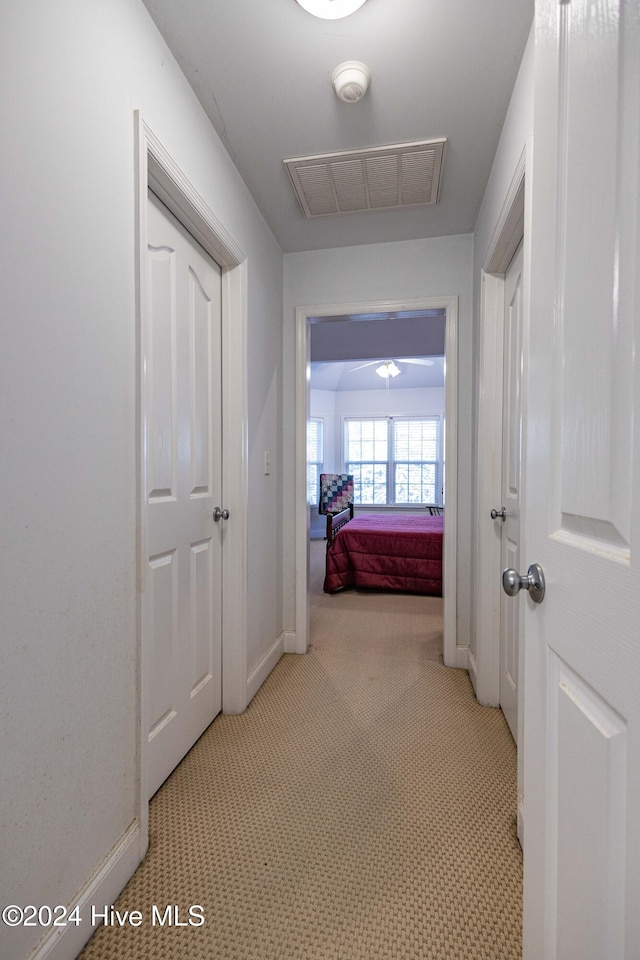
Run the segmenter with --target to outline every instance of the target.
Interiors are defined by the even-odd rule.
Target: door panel
[[[632,313],[616,308],[616,269],[621,251],[617,251],[619,202],[627,203],[623,193],[617,198],[620,172],[621,107],[620,70],[624,68],[621,24],[638,16],[637,3],[609,0],[596,4],[581,0],[574,0],[560,24],[559,41],[562,69],[559,87],[559,107],[563,149],[557,160],[562,193],[559,198],[559,245],[563,252],[559,282],[563,298],[561,334],[563,343],[562,406],[561,431],[562,443],[561,526],[583,538],[603,538],[613,545],[628,545],[630,516],[631,378]],[[587,337],[578,317],[589,317]],[[585,68],[584,56],[591,58],[589,68]]]
[[[554,653],[550,661],[551,696],[549,740],[556,745],[561,763],[553,765],[554,779],[550,785],[555,801],[549,813],[563,826],[554,843],[553,854],[557,863],[557,953],[559,957],[623,957],[624,850],[626,843],[624,807],[627,789],[626,764],[628,742],[626,722]]]
[[[148,625],[153,641],[149,648],[150,690],[149,714],[152,719],[149,736],[151,740],[175,715],[171,674],[166,668],[166,664],[172,662],[177,633],[177,590],[176,559],[173,551],[150,558],[147,585],[150,617]]]
[[[190,318],[191,386],[191,421],[190,426],[191,448],[191,496],[212,496],[212,449],[212,389],[213,379],[211,366],[212,362],[212,325],[211,302],[191,267],[189,271]]]
[[[501,568],[519,568],[520,556],[521,441],[522,423],[521,385],[522,377],[522,322],[523,248],[521,243],[507,270],[504,283],[505,299],[503,341],[503,425],[501,503],[507,513],[504,521],[499,521],[502,533],[501,550]],[[500,672],[500,704],[516,743],[518,742],[519,621],[518,608],[502,593],[501,600]]]
[[[176,496],[176,437],[175,433],[176,415],[176,345],[175,314],[173,308],[175,301],[175,252],[167,248],[157,247],[148,250],[149,284],[152,295],[153,322],[148,332],[147,347],[147,400],[148,422],[147,469],[149,502]]]
[[[524,960],[631,960],[640,956],[640,921],[636,902],[640,885],[640,573],[638,311],[640,87],[640,10],[634,0],[540,0],[537,11],[535,149],[532,218],[531,322],[529,332],[526,432],[526,561],[542,564],[548,589],[541,607],[525,596],[525,738],[524,774],[526,806]]]
[[[221,630],[222,524],[213,522],[214,498],[221,499],[221,270],[150,192],[148,203],[148,254],[150,317],[145,341],[147,426],[146,437],[149,565],[143,610],[145,655],[149,710],[148,782],[151,796],[221,709]]]

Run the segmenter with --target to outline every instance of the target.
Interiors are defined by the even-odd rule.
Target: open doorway
[[[404,355],[442,356],[442,368],[446,373],[444,391],[443,445],[446,469],[439,497],[446,501],[447,507],[444,542],[444,660],[448,666],[465,666],[466,648],[458,649],[456,639],[457,455],[457,296],[396,302],[383,302],[302,307],[297,310],[296,411],[296,652],[306,652],[309,632],[309,605],[308,601],[310,516],[307,474],[307,432],[310,416],[311,362],[311,330],[314,325],[322,323],[330,340],[341,339],[331,336],[331,330],[339,330],[337,324],[354,325],[349,329],[365,329],[363,321],[381,322],[384,326],[392,344],[382,353],[398,357],[398,338],[403,322],[432,317],[434,331],[440,318],[443,348],[433,349],[425,341],[407,352],[407,347],[399,351]],[[362,350],[355,335],[349,348],[344,348],[343,359],[357,359]]]
[[[308,494],[311,539],[324,538],[327,524],[318,507],[319,474],[355,473],[355,505],[369,513],[424,512],[425,507],[444,507],[445,315],[443,308],[426,311],[405,311],[394,315],[378,314],[371,318],[310,318],[311,358],[309,419],[307,428]],[[414,437],[411,451],[396,449],[399,430]],[[373,445],[364,441],[369,432],[377,438]]]

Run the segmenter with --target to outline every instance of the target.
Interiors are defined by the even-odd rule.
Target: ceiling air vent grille
[[[308,218],[371,210],[390,209],[438,203],[440,184],[446,138],[369,149],[285,160],[285,164],[304,214]]]

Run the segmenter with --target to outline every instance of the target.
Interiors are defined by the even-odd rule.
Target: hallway
[[[219,716],[152,800],[150,853],[115,905],[120,910],[139,910],[144,918],[139,927],[101,928],[82,954],[82,960],[184,960],[323,960],[327,958],[409,960],[517,960],[521,955],[521,853],[515,834],[515,749],[501,712],[477,705],[466,672],[446,669],[441,662],[441,599],[350,591],[330,597],[319,592],[324,543],[313,543],[312,648],[307,656],[285,655],[243,716]],[[151,925],[153,904],[163,913],[168,903],[178,905],[180,921],[187,922],[189,906],[200,905],[206,922],[199,926]]]

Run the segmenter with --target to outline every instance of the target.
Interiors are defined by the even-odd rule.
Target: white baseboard
[[[468,645],[456,645],[456,667],[462,669],[468,669],[469,665],[469,659],[470,649]]]
[[[298,652],[296,644],[297,644],[297,636],[295,631],[286,631],[283,633],[284,641],[284,653],[296,653]]]
[[[135,819],[118,841],[109,854],[68,906],[69,913],[78,905],[81,922],[77,924],[70,923],[65,927],[51,927],[30,954],[28,960],[74,960],[99,924],[92,924],[92,906],[104,911],[104,907],[112,905],[140,863],[140,824]]]
[[[285,651],[285,634],[281,633],[277,638],[247,679],[247,705],[248,705],[279,660]]]
[[[475,656],[470,647],[468,647],[468,655],[467,659],[468,661],[467,668],[474,692],[477,699],[477,666]]]
[[[517,814],[517,836],[521,847],[524,851],[524,801],[522,797],[518,797]]]

